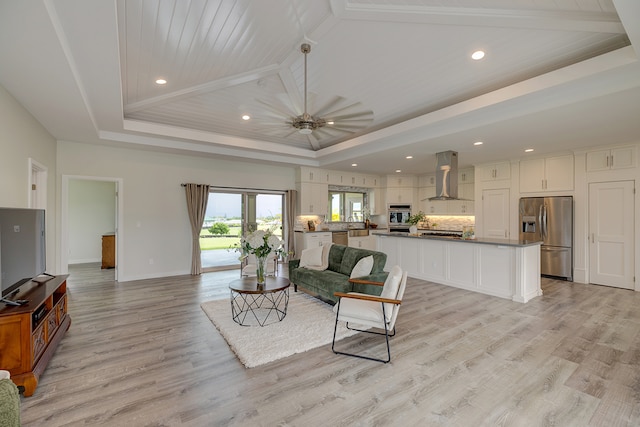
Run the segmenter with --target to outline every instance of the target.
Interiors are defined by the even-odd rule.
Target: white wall
[[[48,169],[46,220],[47,260],[47,271],[55,275],[55,257],[57,244],[56,221],[56,141],[29,112],[22,107],[4,87],[0,86],[0,206],[25,208],[29,207],[29,177],[31,172],[29,168],[29,157]]]
[[[77,176],[122,179],[121,195],[123,216],[118,257],[119,282],[147,278],[189,274],[191,255],[190,227],[186,207],[185,191],[181,184],[191,182],[219,186],[281,190],[295,188],[295,168],[262,164],[140,150],[58,141],[58,176]]]
[[[102,247],[101,243],[103,234],[114,232],[116,224],[115,203],[116,184],[112,182],[97,181],[76,179],[69,180],[68,197],[68,263],[72,264],[102,261]]]

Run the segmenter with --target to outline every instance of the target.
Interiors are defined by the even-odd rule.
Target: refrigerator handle
[[[543,232],[542,213],[543,209],[543,205],[540,205],[538,215],[538,226],[541,240],[544,240]]]
[[[547,225],[548,227],[547,218],[547,211],[546,206],[547,205],[543,204],[542,209],[542,225],[543,241],[547,239],[548,233],[548,232]]]

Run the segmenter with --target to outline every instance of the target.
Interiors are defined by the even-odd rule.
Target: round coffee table
[[[248,326],[257,325],[261,326],[283,320],[286,315],[288,305],[290,281],[286,278],[282,277],[267,277],[264,285],[258,285],[255,277],[250,277],[232,281],[229,285],[231,296],[230,296],[232,316],[234,321],[243,326]]]

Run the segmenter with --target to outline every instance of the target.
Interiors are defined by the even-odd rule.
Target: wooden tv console
[[[28,300],[28,304],[20,306],[5,306],[0,303],[0,369],[8,370],[14,383],[23,391],[25,397],[32,396],[37,386],[39,377],[45,369],[59,343],[70,326],[71,319],[67,312],[67,289],[66,280],[69,275],[59,275],[44,283],[28,282],[22,286],[18,295],[13,298]]]

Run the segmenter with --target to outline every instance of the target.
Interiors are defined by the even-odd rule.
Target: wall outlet
[[[149,265],[153,265],[154,264],[154,260],[155,259],[151,258],[149,260]]]
[[[15,233],[19,233],[20,231],[20,225],[14,225],[14,231]]]

